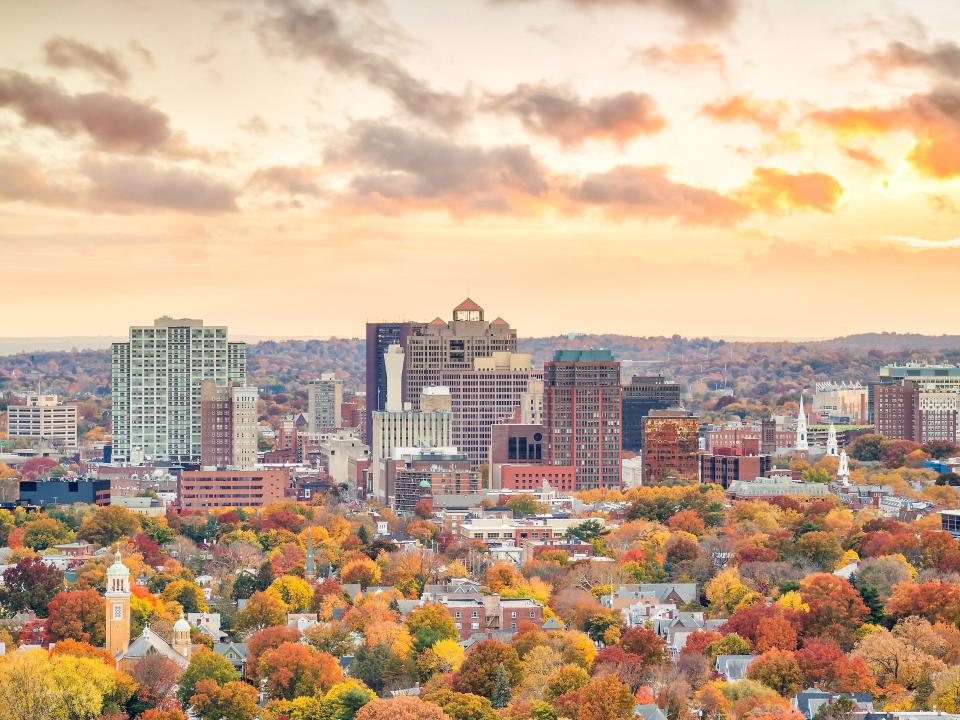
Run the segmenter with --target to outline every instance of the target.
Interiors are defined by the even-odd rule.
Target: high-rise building
[[[201,457],[201,382],[212,378],[217,386],[225,386],[233,380],[245,385],[246,375],[245,343],[229,342],[227,327],[205,327],[202,320],[161,317],[151,326],[134,326],[129,329],[129,341],[112,345],[112,428],[113,460],[119,462],[139,462],[145,460],[164,460],[183,463],[197,463]]]
[[[873,414],[877,433],[891,439],[902,439],[922,443],[938,440],[958,442],[958,414],[960,410],[960,391],[930,383],[922,386],[915,380],[905,380],[898,384],[881,384],[874,386],[874,403]]]
[[[693,482],[699,480],[699,418],[690,411],[678,409],[652,410],[644,420],[643,481],[645,485],[652,485],[671,479]]]
[[[441,385],[441,374],[445,371],[472,370],[474,358],[489,357],[498,352],[516,353],[516,332],[501,317],[489,322],[484,319],[484,310],[469,297],[453,309],[453,321],[445,321],[438,317],[429,323],[413,325],[405,346],[406,356],[406,366],[404,371],[403,398],[414,409],[419,409],[419,400],[424,387]]]
[[[320,379],[311,381],[308,385],[308,415],[310,419],[310,432],[315,433],[329,432],[340,428],[342,419],[343,383],[337,379],[334,373],[323,373]]]
[[[667,382],[661,375],[651,376],[642,376],[634,375],[630,383],[623,385],[623,449],[634,452],[641,451],[643,444],[643,420],[652,409],[665,409],[680,406],[680,387],[679,383]]]
[[[815,386],[813,400],[813,411],[821,421],[860,424],[867,422],[868,392],[867,387],[858,383],[817,382]]]
[[[211,467],[229,467],[243,469],[255,467],[258,457],[258,424],[257,407],[258,391],[256,387],[245,386],[235,382],[226,387],[218,387],[213,380],[203,380],[201,387],[201,465]]]
[[[387,400],[387,371],[384,358],[390,345],[396,345],[401,349],[405,348],[409,337],[415,327],[420,327],[422,323],[402,322],[391,323],[366,323],[366,382],[365,395],[366,409],[364,441],[370,444],[372,437],[373,413],[385,409]],[[403,397],[403,386],[399,391]]]
[[[546,443],[546,463],[553,465],[575,467],[577,491],[600,487],[617,488],[621,487],[621,443],[622,401],[620,379],[620,365],[607,350],[558,350],[544,368],[544,424]]]
[[[55,394],[27,393],[25,405],[8,405],[7,432],[10,439],[38,440],[42,442],[48,442],[58,447],[73,448],[77,447],[77,432],[78,412],[76,404],[63,404]]]
[[[532,381],[542,381],[542,373],[532,369],[531,355],[496,351],[491,357],[474,357],[472,369],[466,370],[443,370],[440,380],[443,386],[449,388],[452,414],[452,443],[469,458],[474,467],[488,461],[492,425],[513,415],[529,390]]]

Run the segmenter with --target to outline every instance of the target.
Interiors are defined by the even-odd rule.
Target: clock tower
[[[115,658],[128,650],[130,642],[130,598],[129,569],[122,563],[119,549],[115,554],[115,561],[109,568],[107,572],[107,589],[105,594],[106,630],[106,648]]]

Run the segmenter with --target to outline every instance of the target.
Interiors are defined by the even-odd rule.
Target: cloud
[[[133,153],[144,153],[160,149],[172,138],[168,116],[149,106],[123,96],[100,92],[70,95],[53,83],[40,82],[22,73],[14,71],[0,71],[0,107],[7,107],[18,113],[25,125],[49,128],[65,138],[85,132],[100,149]]]
[[[362,78],[372,85],[385,91],[409,114],[445,128],[455,127],[465,120],[467,109],[461,96],[432,89],[425,82],[411,74],[389,57],[363,49],[344,34],[339,19],[329,6],[306,7],[298,0],[276,0],[271,4],[277,11],[263,25],[268,38],[280,40],[285,50],[300,58],[313,58],[321,61],[331,70]]]
[[[882,73],[900,69],[918,69],[950,79],[960,78],[960,45],[949,41],[936,44],[928,48],[918,48],[899,41],[889,43],[885,49],[866,52],[862,57]]]
[[[781,119],[788,109],[783,101],[766,101],[747,95],[735,95],[725,100],[703,105],[700,110],[700,114],[722,123],[744,123],[753,124],[767,131],[774,131],[779,128]]]
[[[914,94],[893,107],[845,107],[816,111],[809,115],[810,120],[831,130],[841,137],[887,134],[902,131],[913,133],[915,143],[905,156],[923,176],[939,179],[948,179],[960,175],[960,87],[944,86],[926,93]]]
[[[698,31],[723,29],[732,24],[738,15],[740,4],[739,0],[564,0],[569,3],[582,8],[614,7],[614,6],[658,9],[681,18],[689,29]],[[528,2],[532,0],[493,0],[499,4],[511,2]]]
[[[129,81],[130,75],[129,71],[115,52],[111,50],[100,50],[74,39],[61,37],[56,37],[47,41],[44,46],[46,64],[57,69],[80,69],[85,70],[96,76],[124,85]]]
[[[873,169],[882,171],[886,169],[886,165],[881,158],[876,155],[873,151],[867,148],[845,147],[842,150],[846,156]]]
[[[712,66],[723,79],[726,75],[726,68],[725,57],[716,45],[703,42],[687,42],[669,46],[651,46],[634,50],[631,56],[631,60],[659,67],[672,72],[686,71],[692,68]]]
[[[778,212],[801,209],[813,209],[825,212],[833,211],[844,189],[837,180],[828,174],[817,172],[804,172],[792,174],[781,169],[760,167],[755,169],[752,177],[745,186],[733,195],[749,207],[766,212]]]
[[[927,195],[927,200],[930,206],[935,210],[939,212],[944,212],[957,215],[960,215],[960,208],[948,195],[937,193]]]
[[[662,167],[644,167],[621,165],[606,172],[589,174],[571,191],[571,198],[583,204],[605,206],[622,216],[642,216],[654,218],[672,218],[686,224],[699,225],[726,225],[743,218],[749,211],[742,204],[715,191],[671,181]]]
[[[76,201],[76,194],[67,187],[51,182],[49,173],[31,158],[21,154],[12,154],[0,158],[0,197],[7,200],[33,202],[54,206],[73,206]]]
[[[920,250],[938,249],[939,250],[960,248],[960,237],[953,238],[948,240],[933,240],[909,236],[889,235],[884,237],[884,240],[902,244],[913,249]]]
[[[231,212],[237,210],[235,190],[225,183],[202,174],[190,172],[181,169],[161,167],[149,161],[141,159],[106,162],[90,159],[81,164],[81,172],[93,182],[89,192],[89,201],[95,208],[106,211],[128,212],[140,208],[169,209],[201,214]]]
[[[344,164],[356,171],[349,182],[351,200],[373,205],[383,211],[423,208],[443,208],[455,213],[517,211],[526,202],[545,194],[549,188],[549,174],[525,146],[498,146],[490,148],[456,143],[395,126],[364,121],[353,127],[341,149],[328,155],[327,160],[333,165]]]
[[[492,103],[493,109],[518,116],[528,132],[553,137],[565,145],[578,145],[590,139],[611,140],[622,144],[640,135],[659,133],[666,123],[652,97],[644,93],[626,92],[583,100],[573,93],[554,86],[524,84],[505,95],[498,96]]]
[[[300,195],[319,196],[321,191],[317,183],[319,169],[308,165],[290,166],[278,165],[257,169],[247,182],[247,186],[257,189],[285,193],[291,195]]]

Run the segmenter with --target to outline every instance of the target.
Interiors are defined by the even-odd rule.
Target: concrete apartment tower
[[[310,420],[310,433],[316,433],[329,432],[340,428],[342,423],[343,383],[337,379],[334,373],[323,373],[319,379],[310,382],[308,386],[308,413]]]
[[[129,580],[129,570],[123,563],[118,549],[114,556],[114,562],[107,571],[107,587],[105,595],[105,611],[106,615],[105,640],[105,647],[115,659],[127,651],[130,643],[130,600],[131,594]]]
[[[146,460],[164,460],[176,463],[198,463],[201,458],[201,383],[210,378],[219,387],[225,387],[232,381],[246,384],[246,349],[244,343],[228,342],[228,329],[223,326],[205,327],[202,320],[161,317],[151,326],[134,326],[129,329],[129,341],[112,345],[112,445],[114,462],[139,462]]]
[[[218,387],[213,380],[203,380],[201,387],[201,465],[208,467],[228,467],[247,469],[254,467],[258,459],[258,429],[257,410],[258,388],[234,383],[226,387]]]

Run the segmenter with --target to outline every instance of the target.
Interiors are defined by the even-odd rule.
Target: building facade
[[[55,394],[27,393],[25,405],[7,405],[7,432],[10,440],[36,440],[64,448],[76,448],[78,443],[77,433],[78,413],[76,404],[63,404]]]
[[[384,357],[390,345],[396,345],[402,349],[406,347],[407,341],[415,327],[419,328],[423,323],[401,322],[391,323],[366,323],[366,380],[365,391],[366,411],[364,441],[370,444],[372,436],[372,413],[386,409],[388,380]]]
[[[815,386],[813,400],[813,411],[821,421],[852,424],[861,424],[867,422],[868,414],[868,388],[858,383],[817,382]]]
[[[488,460],[491,437],[491,426],[513,415],[529,392],[531,381],[542,381],[542,373],[533,370],[530,355],[504,352],[495,352],[492,356],[474,358],[472,370],[444,370],[439,377],[442,386],[449,388],[452,417],[452,444],[469,457],[475,467]]]
[[[678,383],[667,382],[662,376],[642,376],[634,375],[630,382],[623,386],[623,449],[632,452],[641,451],[643,444],[643,420],[651,410],[672,408],[680,406],[680,387]]]
[[[82,478],[74,479],[62,478],[64,479],[22,480],[19,484],[19,499],[29,504],[44,506],[49,505],[66,505],[79,503],[106,506],[111,504],[111,480],[98,480]]]
[[[226,387],[218,387],[213,380],[204,380],[201,387],[201,465],[208,467],[229,467],[247,469],[255,466],[258,458],[258,424],[257,407],[258,393],[257,388],[233,383]]]
[[[246,373],[246,352],[244,343],[229,342],[227,327],[205,327],[202,320],[161,317],[151,326],[130,327],[128,342],[113,343],[111,363],[113,461],[138,463],[144,460],[165,460],[173,462],[198,463],[201,457],[201,385],[203,380],[212,378],[217,386],[225,386],[233,380],[245,385]]]
[[[178,482],[178,503],[181,508],[188,509],[243,507],[259,507],[285,498],[290,482],[289,473],[283,468],[265,468],[253,470],[209,470],[185,471],[181,473]]]
[[[576,490],[582,490],[599,487],[616,488],[621,487],[622,431],[622,405],[619,364],[607,350],[559,350],[544,368],[544,426],[547,443],[545,460],[548,464],[574,467],[576,476]]]
[[[700,455],[700,476],[701,482],[718,483],[726,490],[733,481],[750,480],[765,476],[772,466],[770,455],[743,455],[730,451]]]
[[[652,410],[644,420],[643,481],[645,485],[657,484],[669,479],[688,481],[697,481],[699,477],[699,418],[690,411],[678,410]]]
[[[343,382],[337,379],[334,373],[323,373],[319,379],[311,381],[308,385],[308,415],[310,419],[310,432],[315,433],[331,432],[340,428],[342,424]]]

